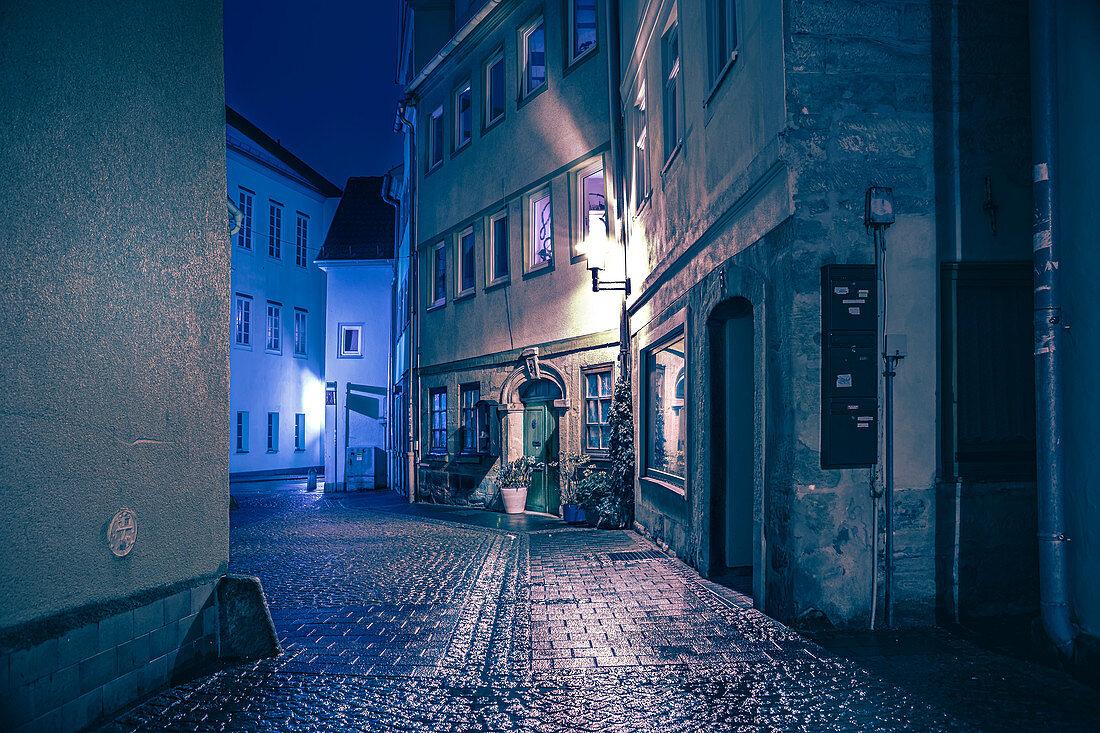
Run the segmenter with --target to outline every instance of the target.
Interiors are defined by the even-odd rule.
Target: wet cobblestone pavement
[[[377,496],[328,497],[298,491],[258,492],[239,495],[241,507],[231,518],[231,570],[261,577],[284,652],[279,658],[231,666],[158,695],[103,726],[106,731],[160,730],[353,731],[414,730],[455,731],[773,731],[1100,730],[1100,703],[1096,693],[1053,671],[985,652],[939,632],[920,632],[915,652],[891,659],[838,657],[752,609],[748,598],[700,579],[689,568],[660,554],[634,534],[552,526],[532,531],[487,528],[465,521],[462,512],[413,512]]]

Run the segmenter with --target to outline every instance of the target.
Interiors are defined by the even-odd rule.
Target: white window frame
[[[601,430],[606,427],[610,435],[608,424],[602,421],[592,422],[588,420],[588,403],[595,400],[598,404],[606,400],[610,402],[614,389],[614,369],[611,363],[589,366],[581,368],[582,381],[581,389],[582,401],[582,427],[581,442],[583,452],[599,457],[605,457],[609,449],[605,447],[591,448],[588,444],[588,430],[593,426]],[[607,395],[590,396],[587,389],[589,376],[596,376],[598,380],[601,374],[608,374],[611,378],[611,392]]]
[[[607,171],[604,160],[602,156],[589,162],[573,174],[571,184],[573,195],[572,200],[573,218],[572,257],[584,255],[584,244],[588,235],[589,223],[589,211],[587,197],[584,188],[584,180],[598,172],[603,171],[603,192],[606,218],[608,216],[609,206]]]
[[[429,263],[430,269],[430,287],[429,294],[432,299],[428,308],[440,307],[446,304],[447,294],[446,239],[432,246]],[[440,275],[440,266],[442,266],[442,285],[436,285]]]
[[[310,216],[299,211],[296,214],[296,241],[295,262],[297,266],[304,268],[308,266],[308,250],[309,224]]]
[[[337,358],[362,358],[364,353],[363,340],[363,323],[339,323],[338,329]],[[354,350],[347,350],[344,348],[345,340],[345,332],[354,331],[358,332],[357,342],[358,348]]]
[[[568,46],[569,64],[571,65],[583,58],[597,51],[599,46],[599,0],[593,0],[593,9],[596,15],[596,39],[590,47],[578,53],[576,49],[576,32],[577,28],[576,13],[576,6],[577,0],[568,0]]]
[[[681,74],[681,59],[680,30],[677,22],[673,22],[662,36],[661,41],[662,71],[662,92],[664,160],[667,163],[681,146],[683,138],[683,88]],[[670,51],[675,39],[676,55],[673,60]]]
[[[638,210],[649,196],[651,180],[650,176],[651,166],[648,138],[648,118],[645,70],[643,67],[639,76],[638,91],[631,109],[631,117],[633,133],[632,180],[633,209]]]
[[[277,202],[269,199],[269,243],[268,256],[277,259],[281,259],[282,227],[282,220],[283,206]]]
[[[281,304],[273,301],[267,301],[265,312],[265,350],[269,353],[278,354],[282,354],[281,323]]]
[[[295,418],[294,443],[296,452],[305,452],[306,436],[305,413],[296,413]]]
[[[430,114],[427,127],[427,170],[432,171],[443,164],[445,141],[443,117],[443,105],[441,105]],[[437,143],[435,133],[437,124],[439,128],[439,139]]]
[[[308,355],[308,330],[307,321],[309,312],[305,309],[294,307],[294,322],[293,326],[294,330],[293,355],[297,357],[304,357]]]
[[[486,231],[486,279],[487,287],[508,282],[510,278],[511,246],[510,220],[508,218],[508,210],[504,208],[489,216],[487,220]],[[496,221],[505,220],[504,230],[506,239],[504,251],[506,260],[503,274],[497,276],[497,243],[496,239],[497,233]]]
[[[472,225],[457,234],[455,246],[455,269],[456,275],[455,282],[456,292],[455,297],[459,298],[474,294],[476,287],[476,239],[474,229]],[[469,265],[468,271],[464,261],[465,251],[465,241],[469,238],[473,261]],[[471,281],[469,287],[463,287],[464,283],[467,278]]]
[[[545,17],[540,15],[529,22],[520,30],[520,40],[519,47],[521,51],[520,59],[521,83],[521,99],[527,99],[535,93],[548,86],[549,66],[549,56],[546,28]],[[543,50],[543,64],[544,74],[542,82],[535,86],[528,86],[528,71],[530,63],[530,56],[529,41],[532,34],[541,27],[542,28]]]
[[[468,78],[454,93],[454,147],[455,153],[471,143],[474,125],[473,112],[472,85]],[[463,136],[461,114],[461,105],[460,101],[463,94],[467,96],[467,107],[469,115],[469,125]]]
[[[252,341],[251,336],[254,313],[252,297],[241,293],[235,293],[234,302],[234,345],[241,348],[252,349]]]
[[[709,85],[712,90],[719,85],[729,68],[737,59],[739,46],[737,14],[739,4],[734,0],[707,0],[707,12],[709,59]]]
[[[279,412],[267,412],[267,453],[277,453],[279,449]]]
[[[253,210],[255,193],[242,187],[238,187],[238,208],[242,215],[242,220],[241,227],[237,234],[237,246],[248,251],[253,251]]]
[[[504,50],[500,49],[486,60],[483,73],[484,91],[483,129],[488,129],[503,119],[506,115],[507,85]],[[499,64],[501,70],[502,80],[500,91],[501,96],[500,103],[500,115],[493,116],[492,80],[491,76],[493,68]]]
[[[237,411],[235,423],[235,435],[236,453],[249,453],[249,415],[248,411]]]
[[[525,212],[526,234],[524,242],[524,258],[527,272],[532,272],[544,269],[552,266],[554,262],[554,233],[553,198],[550,186],[545,186],[529,194],[526,198]],[[542,227],[535,220],[535,207],[544,199],[548,199],[547,207],[550,212],[549,258],[543,261],[536,262],[536,238]]]

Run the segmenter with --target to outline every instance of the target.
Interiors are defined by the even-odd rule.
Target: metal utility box
[[[822,319],[821,466],[828,469],[864,467],[877,463],[878,358],[877,349],[877,299],[875,271],[873,265],[827,265],[822,268]]]
[[[345,477],[346,491],[356,491],[370,488],[374,488],[375,478],[375,452],[372,447],[347,447],[347,460]]]

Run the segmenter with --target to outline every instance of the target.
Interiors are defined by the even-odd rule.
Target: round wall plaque
[[[130,552],[136,540],[137,532],[136,514],[128,508],[122,508],[114,516],[108,529],[108,541],[111,551],[117,556],[122,557]]]

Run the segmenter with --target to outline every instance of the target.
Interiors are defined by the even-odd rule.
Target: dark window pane
[[[493,222],[494,258],[494,279],[507,276],[509,271],[508,254],[509,247],[508,242],[508,221],[507,217],[503,217]]]
[[[462,237],[462,291],[473,289],[475,284],[475,267],[474,236],[472,232]]]
[[[579,56],[590,48],[595,46],[597,41],[596,14],[596,0],[574,0],[574,41],[573,52],[574,56]]]
[[[546,82],[546,71],[544,23],[540,22],[527,36],[526,92],[530,93]]]
[[[490,91],[489,114],[490,120],[494,120],[504,114],[505,83],[504,74],[504,64],[503,59],[496,61],[490,68],[489,75],[489,87]]]

